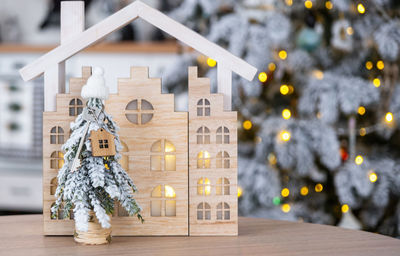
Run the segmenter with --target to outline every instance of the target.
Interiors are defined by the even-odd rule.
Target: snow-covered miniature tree
[[[93,74],[88,80],[81,93],[82,97],[87,100],[87,104],[83,111],[71,125],[72,134],[61,149],[64,151],[64,164],[60,170],[58,176],[58,185],[55,195],[57,199],[51,210],[53,216],[57,215],[59,209],[63,207],[64,218],[69,216],[71,208],[73,210],[76,229],[82,231],[88,231],[88,225],[89,215],[92,210],[103,228],[110,228],[110,219],[109,215],[113,213],[116,200],[121,204],[131,216],[135,215],[143,222],[142,216],[140,214],[141,209],[133,197],[133,193],[137,190],[132,180],[119,163],[118,160],[122,157],[119,153],[122,147],[117,133],[119,129],[117,125],[108,114],[104,112],[104,105],[103,101],[108,98],[108,87],[105,86],[103,75],[103,70],[100,68],[93,68]],[[116,150],[116,154],[109,156],[93,156],[92,144],[90,138],[91,131],[97,131],[101,129],[110,134],[114,140]],[[81,149],[80,146],[81,140],[83,139]]]

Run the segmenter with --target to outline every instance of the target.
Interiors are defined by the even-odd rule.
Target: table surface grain
[[[19,216],[6,216],[0,217],[0,255],[19,255],[30,256],[39,255],[43,256],[50,255],[54,256],[65,255],[165,255],[248,255],[288,256],[305,255],[322,256],[331,255],[349,255],[353,256],[362,255],[376,255],[380,256],[389,255],[400,256],[400,240],[372,233],[357,231],[322,225],[250,218],[239,218],[239,237],[113,237],[111,245],[85,246],[75,243],[72,236],[42,236],[42,215],[21,215]]]

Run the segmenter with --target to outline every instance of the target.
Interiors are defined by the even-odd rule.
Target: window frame
[[[197,104],[197,116],[211,116],[211,106],[210,102],[207,98],[203,98],[198,100],[196,106]]]
[[[150,152],[150,171],[160,172],[167,171],[167,172],[171,171],[175,171],[177,170],[176,165],[176,156],[177,158],[176,148],[174,144],[169,140],[165,139],[160,139],[155,142],[151,145]],[[160,169],[154,169],[153,166],[153,159],[157,159],[155,161],[159,162]],[[170,165],[166,164],[170,161],[173,161],[175,169],[172,169],[166,168]],[[152,148],[156,147],[157,143],[160,143],[160,151],[155,150]],[[168,149],[168,144],[169,146],[170,149]]]
[[[55,126],[51,128],[50,133],[50,144],[54,145],[57,144],[64,144],[65,139],[64,141],[65,136],[64,133],[64,129],[60,126]]]
[[[126,106],[124,111],[126,119],[131,123],[137,125],[144,125],[150,122],[151,122],[154,117],[155,113],[155,110],[153,104],[149,101],[145,99],[140,98],[129,101]],[[147,121],[143,122],[144,116],[148,116],[149,118]],[[136,116],[136,121],[133,121],[129,118],[134,116]],[[136,110],[135,107],[131,108],[130,105],[134,105],[135,103],[134,102],[136,101]],[[150,108],[145,108],[142,106],[146,105]]]

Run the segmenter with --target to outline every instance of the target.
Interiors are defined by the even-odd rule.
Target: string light
[[[319,193],[320,192],[323,190],[323,185],[320,183],[319,183],[315,185],[315,191]]]
[[[367,61],[365,64],[365,67],[369,70],[371,70],[373,67],[373,63],[371,61]]]
[[[380,88],[381,82],[379,78],[375,78],[373,81],[374,86],[378,88],[379,86]]]
[[[329,10],[331,10],[333,7],[333,5],[331,1],[326,1],[325,3],[325,7]]]
[[[290,140],[291,135],[288,131],[284,130],[282,132],[281,130],[279,137],[280,135],[281,140],[285,141],[286,142]]]
[[[252,127],[252,122],[249,120],[245,120],[243,123],[243,128],[246,130],[250,130]]]
[[[305,7],[308,9],[312,8],[312,4],[313,6],[312,1],[308,0],[304,2]]]
[[[270,153],[268,156],[268,160],[271,165],[275,165],[277,163],[277,159],[274,153]]]
[[[282,197],[288,197],[290,193],[290,192],[288,188],[283,188],[285,189],[282,189],[281,193]]]
[[[324,76],[324,73],[320,70],[314,70],[312,73],[314,77],[318,79],[318,80],[322,80]]]
[[[341,207],[342,214],[343,213],[345,213],[349,211],[349,206],[347,204],[343,204]]]
[[[359,3],[357,6],[357,10],[360,14],[364,14],[365,12],[365,8],[362,3]]]
[[[359,132],[360,136],[365,136],[366,134],[366,129],[365,128],[361,128]]]
[[[350,26],[348,27],[347,27],[346,31],[348,35],[353,35],[354,31],[352,27]]]
[[[242,195],[243,191],[241,187],[239,185],[237,189],[237,195],[239,199]]]
[[[291,115],[291,111],[288,109],[284,109],[282,112],[282,117],[287,120],[290,119]]]
[[[291,85],[288,86],[289,92],[289,94],[292,94],[294,91],[294,87]]]
[[[214,67],[216,65],[216,61],[214,59],[210,58],[208,58],[207,61],[207,65],[210,67]]]
[[[273,198],[273,204],[276,205],[280,205],[281,201],[279,197],[277,196]]]
[[[305,196],[309,193],[309,189],[305,186],[303,186],[300,190],[300,194],[303,196]]]
[[[376,65],[379,70],[383,70],[384,68],[384,62],[381,60],[377,61],[377,64]]]
[[[365,107],[361,106],[358,108],[358,114],[360,115],[364,115],[366,111]]]
[[[285,95],[289,93],[289,87],[288,86],[284,84],[285,85],[281,85],[280,88],[280,93],[283,95]]]
[[[285,0],[285,2],[288,6],[292,6],[293,2],[293,0]]]
[[[287,58],[287,52],[285,50],[281,50],[278,54],[281,59],[284,60]]]
[[[260,72],[258,76],[259,81],[262,82],[266,82],[268,77],[266,73],[264,72]]]
[[[369,172],[369,176],[368,174],[370,182],[373,183],[377,181],[378,177],[376,173],[372,170]]]
[[[276,68],[276,64],[272,62],[270,64],[269,62],[268,68],[270,71],[274,71]]]
[[[361,165],[362,164],[364,160],[362,156],[360,155],[358,155],[357,157],[356,155],[355,162],[357,165]]]
[[[281,210],[285,213],[286,213],[290,212],[291,208],[289,204],[284,204],[281,206]]]
[[[386,113],[385,118],[385,120],[387,123],[391,123],[393,120],[393,114],[391,112],[387,112],[389,113]]]

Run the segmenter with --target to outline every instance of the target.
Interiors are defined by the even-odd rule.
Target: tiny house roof
[[[226,50],[183,25],[179,23],[157,10],[139,1],[135,1],[119,11],[86,30],[76,34],[64,42],[59,46],[21,69],[20,73],[24,81],[27,81],[41,75],[47,70],[71,57],[81,51],[100,40],[109,34],[121,28],[139,17],[167,33],[201,53],[215,60],[225,68],[238,74],[248,80],[252,80],[257,71],[257,69],[243,60],[230,53]]]

